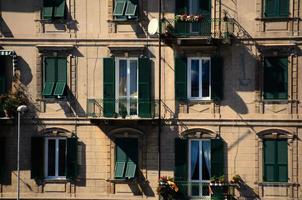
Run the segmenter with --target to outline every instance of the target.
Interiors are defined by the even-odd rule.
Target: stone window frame
[[[278,129],[269,129],[261,131],[257,133],[256,146],[256,179],[257,189],[260,196],[261,197],[265,196],[264,192],[266,187],[288,187],[289,196],[293,197],[293,187],[298,187],[298,182],[297,178],[298,168],[295,169],[294,166],[298,164],[295,158],[298,151],[298,142],[297,138],[296,133],[281,129],[277,128]],[[263,146],[263,141],[266,139],[287,139],[288,147],[288,182],[270,182],[268,183],[263,181],[263,154],[264,149]]]

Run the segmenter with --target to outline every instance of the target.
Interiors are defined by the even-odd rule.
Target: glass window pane
[[[191,7],[190,14],[193,15],[198,15],[196,14],[200,13],[199,1],[197,0],[191,0]]]
[[[127,94],[127,60],[120,60],[119,63],[119,95],[120,97],[128,95]]]
[[[203,183],[202,188],[202,196],[210,196],[209,188],[209,184],[205,183]]]
[[[209,79],[210,75],[210,65],[209,60],[203,60],[202,63],[203,63],[202,66],[202,97],[208,97],[210,96],[209,91],[210,91],[209,88],[210,83]]]
[[[49,141],[48,139],[48,172],[47,176],[55,176],[55,158],[56,150],[55,152],[56,148],[56,143],[54,139],[50,139]]]
[[[202,180],[209,180],[210,178],[211,162],[211,145],[210,141],[203,141],[202,146]]]
[[[137,90],[138,92],[137,85],[137,60],[130,60],[130,96],[138,96]]]
[[[59,168],[59,176],[66,176],[66,172],[65,174],[66,168],[66,140],[64,139],[60,140],[59,141],[59,166],[58,164]]]
[[[137,108],[138,102],[137,98],[130,98],[130,115],[137,115]]]
[[[128,115],[127,106],[128,108],[127,103],[128,105],[127,101],[127,98],[125,97],[120,97],[119,100],[119,114],[123,116],[124,116]]]
[[[199,97],[199,60],[192,60],[191,63],[191,97]]]
[[[197,180],[201,179],[198,177],[200,177],[199,170],[199,156],[200,158],[199,153],[200,151],[199,146],[199,142],[197,141],[191,141],[191,173],[190,177],[191,175],[191,180]]]
[[[200,194],[200,183],[193,183],[191,189],[192,192],[192,196],[200,196],[199,192]]]

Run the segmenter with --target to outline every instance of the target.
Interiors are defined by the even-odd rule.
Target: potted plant
[[[25,96],[23,92],[21,91],[16,91],[16,92],[3,95],[0,96],[0,116],[11,117],[12,117],[16,116],[17,112],[17,107],[23,104],[23,105],[27,105],[27,101]]]
[[[171,200],[175,199],[177,194],[179,190],[177,186],[172,177],[162,176],[159,180],[159,185],[157,189],[157,193],[160,195],[161,199],[166,200]]]

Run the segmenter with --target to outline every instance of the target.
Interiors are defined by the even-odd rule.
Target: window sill
[[[118,179],[112,178],[114,179],[109,179],[105,180],[108,182],[115,183],[125,183],[132,182],[136,182],[136,179],[135,178],[127,179],[129,178]]]
[[[46,178],[42,181],[45,183],[65,183],[69,182],[69,180],[65,178]]]
[[[137,17],[136,19],[119,19],[107,20],[107,22],[119,24],[129,24],[138,23],[140,21]]]
[[[207,105],[215,102],[212,100],[203,100],[193,99],[195,100],[191,99],[187,99],[189,100],[176,100],[181,104],[186,104],[191,105],[198,104]]]
[[[263,186],[266,187],[264,186],[270,187],[268,186],[273,187],[288,187],[293,186],[297,186],[301,185],[299,183],[295,183],[281,182],[262,182],[258,183],[259,186]]]
[[[257,21],[289,21],[298,20],[301,18],[297,17],[259,17],[254,19]]]
[[[264,100],[260,101],[261,102],[269,104],[285,104],[298,102],[297,100],[293,100],[281,99],[262,99]]]
[[[42,97],[42,99],[36,99],[36,101],[41,101],[47,103],[56,103],[60,101],[67,101],[67,97],[65,96],[59,98],[53,97]]]

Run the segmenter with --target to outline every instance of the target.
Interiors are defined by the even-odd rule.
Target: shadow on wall
[[[76,184],[76,186],[83,187],[87,186],[86,185],[86,177],[87,173],[86,168],[86,144],[83,142],[79,142],[78,147],[79,148],[78,151],[78,164],[79,164],[78,168],[79,172],[78,170],[79,175]]]
[[[9,1],[2,1],[1,4],[1,11],[6,12],[30,12],[28,13],[38,10],[40,10],[40,8],[38,5],[36,0],[25,0],[21,1],[17,0],[11,0]],[[24,6],[25,5],[27,6]]]
[[[20,56],[18,56],[18,64],[20,72],[21,75],[20,80],[23,85],[27,86],[31,83],[33,76],[31,69],[27,62]]]
[[[8,26],[5,21],[2,17],[1,15],[0,17],[1,33],[4,37],[13,37],[13,33],[12,32]]]

